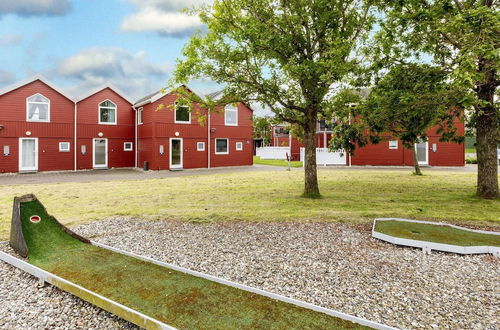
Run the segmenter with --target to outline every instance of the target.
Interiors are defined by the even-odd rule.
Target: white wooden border
[[[0,250],[0,260],[1,260],[32,275],[38,278],[42,283],[46,282],[83,299],[78,293],[84,293],[92,298],[92,302],[86,300],[95,305],[121,317],[141,327],[151,329],[177,329],[168,325],[112,300],[67,280],[55,275],[4,252]],[[108,310],[103,305],[112,307],[113,311]],[[4,245],[6,242],[2,242]]]
[[[497,257],[500,257],[500,247],[490,246],[461,246],[424,241],[419,240],[407,239],[392,236],[375,231],[376,221],[389,221],[393,220],[396,221],[429,224],[439,226],[445,226],[466,231],[485,234],[500,235],[500,232],[494,232],[470,229],[450,224],[427,221],[413,220],[398,218],[378,218],[374,220],[372,228],[372,236],[379,239],[396,245],[400,245],[421,248],[424,252],[429,253],[433,250],[456,253],[465,255],[468,254],[485,254],[490,253]]]
[[[340,312],[311,304],[269,292],[202,273],[159,261],[148,257],[125,251],[116,248],[92,241],[92,245],[122,254],[181,272],[246,291],[268,297],[272,299],[292,304],[304,308],[312,310],[355,323],[376,329],[387,330],[396,330],[397,328],[392,327]],[[123,316],[123,315],[132,314],[142,319],[145,323],[156,325],[160,329],[176,329],[161,322],[100,295],[50,273],[8,254],[4,252],[0,251],[0,260],[1,260],[29,273],[43,281],[54,285],[58,287],[57,282],[62,282],[69,286],[74,287],[78,291],[83,291],[98,299],[102,300],[111,305],[124,312],[120,316],[134,323],[136,322]],[[0,244],[5,244],[8,242],[1,242]],[[145,325],[138,324],[140,327]]]

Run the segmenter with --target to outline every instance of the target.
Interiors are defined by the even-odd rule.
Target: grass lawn
[[[80,242],[63,231],[53,218],[47,215],[38,201],[21,203],[21,217],[23,232],[29,249],[28,262],[90,290],[177,328],[186,329],[206,328],[213,329],[369,329],[341,319],[225,285],[178,271]],[[42,220],[38,223],[31,223],[29,219],[33,215],[39,215]]]
[[[266,159],[264,160],[259,158],[261,157],[257,156],[254,156],[253,159],[253,163],[256,164],[268,165],[277,166],[281,166],[288,167],[288,162],[285,160],[278,160]],[[290,163],[290,167],[298,168],[303,166],[302,162],[298,161],[291,161]]]
[[[404,171],[348,170],[318,170],[318,177],[323,198],[310,200],[300,197],[303,189],[303,172],[299,170],[289,171],[270,171],[246,172],[200,176],[191,176],[135,181],[9,185],[2,186],[0,190],[0,237],[7,240],[9,232],[13,197],[34,193],[53,215],[66,224],[76,224],[113,216],[131,216],[149,219],[161,219],[189,221],[199,223],[240,220],[255,221],[319,221],[359,223],[369,223],[376,217],[397,217],[428,220],[432,219],[461,223],[473,222],[500,227],[500,200],[482,200],[474,196],[476,173],[427,172],[421,178]]]
[[[418,223],[412,223],[393,220],[388,221],[377,221],[375,228],[376,231],[385,234],[401,238],[425,241],[446,244],[462,246],[500,246],[500,236],[498,235],[477,233],[450,227]]]
[[[465,153],[476,153],[476,148],[466,148],[465,151]]]

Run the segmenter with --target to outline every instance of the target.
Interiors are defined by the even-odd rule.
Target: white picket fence
[[[290,154],[290,148],[288,147],[261,147],[256,149],[256,156],[259,156],[261,160],[262,159],[282,159],[286,160],[287,158],[287,153]]]
[[[325,165],[323,166],[332,165],[347,165],[346,163],[347,161],[345,152],[341,151],[337,152],[330,152],[328,148],[316,148],[316,161],[317,165]],[[300,160],[303,162],[305,158],[305,148],[300,148]]]

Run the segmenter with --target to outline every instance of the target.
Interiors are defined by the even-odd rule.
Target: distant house
[[[387,140],[377,144],[370,144],[364,147],[355,149],[354,156],[345,155],[342,165],[404,166],[413,166],[412,152],[402,146],[401,142],[387,137]],[[463,143],[459,144],[451,142],[439,142],[440,135],[437,132],[437,127],[434,127],[427,132],[428,137],[428,141],[416,145],[417,155],[420,165],[438,166],[465,166],[465,147]],[[277,147],[290,147],[292,158],[294,160],[300,160],[300,148],[304,148],[304,144],[296,138],[292,138],[287,132],[282,129],[287,125],[283,124],[271,127],[271,136],[272,146]],[[317,148],[328,148],[328,144],[332,137],[332,125],[322,120],[317,122],[316,143]],[[454,124],[458,128],[457,132],[460,136],[464,134],[464,123],[456,119]]]
[[[74,98],[42,77],[37,76],[0,90],[0,151],[0,173],[15,172],[62,171],[86,169],[129,168],[143,167],[145,161],[153,170],[251,165],[253,151],[251,109],[242,103],[227,106],[216,113],[212,113],[207,123],[202,126],[197,120],[198,113],[206,113],[205,109],[189,109],[177,107],[172,111],[168,110],[156,111],[158,104],[175,104],[177,97],[175,93],[155,93],[135,102],[112,85],[105,85],[79,98]]]

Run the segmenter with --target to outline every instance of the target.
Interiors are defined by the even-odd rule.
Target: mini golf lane
[[[185,329],[211,328],[224,329],[361,329],[366,327],[338,317],[326,314],[330,311],[322,312],[302,307],[295,304],[270,298],[266,296],[190,274],[94,245],[70,231],[48,214],[42,204],[31,194],[15,200],[14,208],[17,202],[20,222],[22,229],[22,238],[26,243],[28,262],[33,265],[66,281],[48,281],[59,287],[141,326],[155,328],[158,324],[145,322],[126,311],[117,309],[110,301],[142,314],[165,325]],[[388,329],[388,327],[332,311],[335,315],[382,329]],[[11,246],[19,251],[19,237],[13,240],[11,235]],[[80,289],[69,288],[66,282],[76,284]],[[96,297],[105,297],[106,302],[99,301]],[[12,231],[16,232],[15,223],[14,215]],[[97,295],[88,296],[88,291]]]

